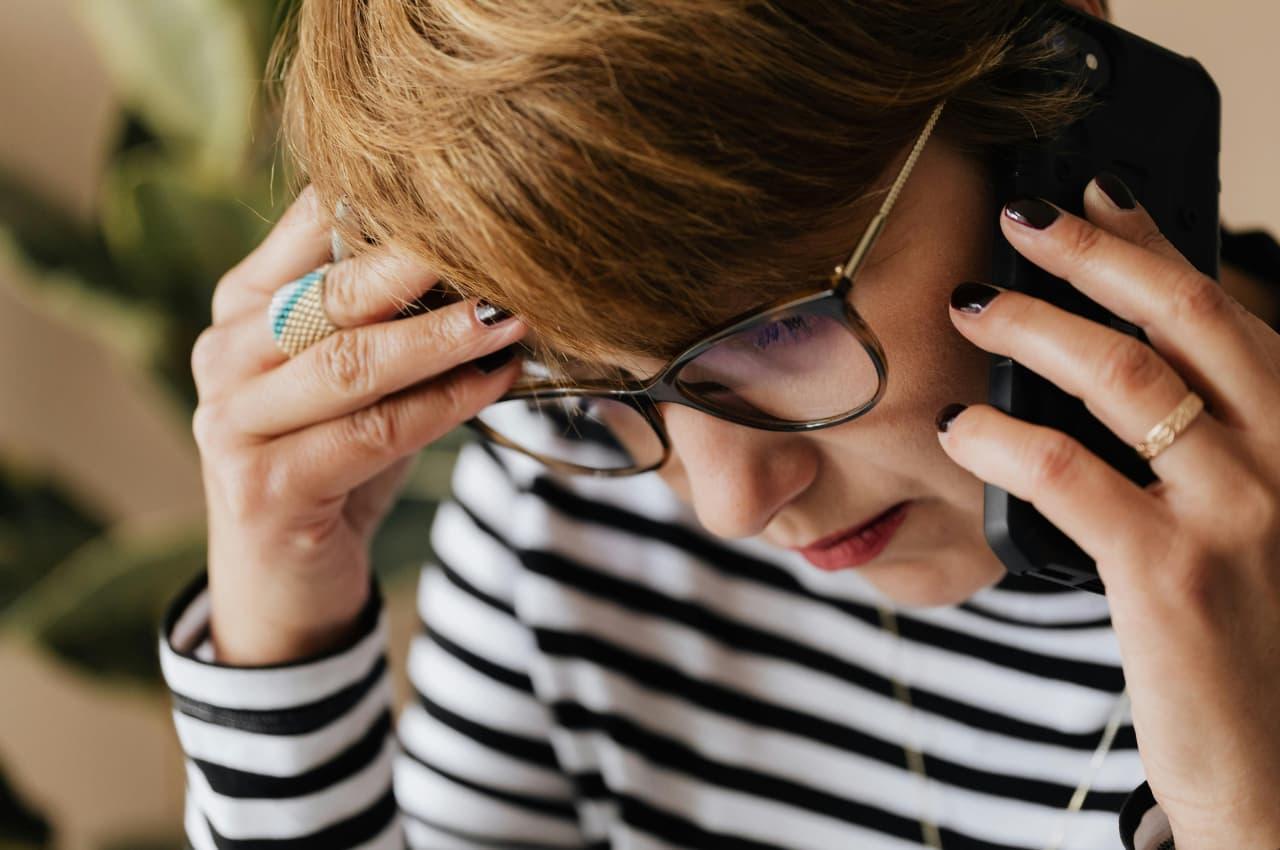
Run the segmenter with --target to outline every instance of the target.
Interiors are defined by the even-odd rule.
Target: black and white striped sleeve
[[[283,666],[235,667],[215,662],[208,638],[209,598],[204,574],[174,600],[161,628],[160,653],[162,672],[172,694],[174,724],[185,755],[187,783],[185,829],[192,850],[361,848],[365,850],[401,850],[405,844],[392,786],[392,772],[397,750],[391,719],[391,686],[385,651],[387,628],[377,587],[359,618],[359,629],[350,644],[332,652]]]
[[[209,605],[206,576],[201,576],[173,601],[161,627],[161,669],[172,694],[174,720],[187,768],[186,830],[192,850],[275,850],[341,848],[365,850],[491,850],[495,847],[580,848],[585,844],[574,807],[572,782],[559,766],[552,747],[550,711],[535,696],[530,673],[536,651],[530,630],[515,615],[513,594],[518,558],[477,515],[483,514],[500,525],[512,518],[520,492],[490,455],[474,445],[463,450],[454,477],[455,498],[441,505],[430,534],[439,558],[421,569],[417,598],[422,624],[411,644],[407,668],[414,695],[397,719],[392,717],[392,688],[386,657],[387,623],[377,585],[349,644],[325,655],[277,667],[232,667],[215,661],[208,637]]]

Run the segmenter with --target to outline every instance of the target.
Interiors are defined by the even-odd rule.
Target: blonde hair
[[[767,301],[824,277],[850,246],[829,257],[814,257],[802,247],[812,234],[845,222],[872,202],[884,169],[911,143],[939,99],[948,99],[938,133],[967,153],[1054,130],[1083,113],[1083,94],[1074,88],[1031,96],[1016,83],[1017,75],[1058,59],[1052,38],[1018,43],[1011,36],[1028,3],[1020,0],[339,0],[302,0],[272,51],[270,70],[282,82],[282,131],[299,186],[310,181],[326,210],[344,198],[353,214],[335,224],[347,245],[390,244],[413,253],[464,295],[483,297],[516,313],[550,346],[588,358],[616,352],[667,357],[726,315],[726,306]]]

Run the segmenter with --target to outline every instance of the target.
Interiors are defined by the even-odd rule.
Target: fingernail
[[[946,406],[938,413],[935,421],[938,432],[945,433],[953,420],[957,416],[966,409],[967,405],[957,403],[953,403]]]
[[[964,282],[953,289],[950,299],[950,304],[952,308],[965,313],[976,314],[981,313],[994,298],[999,294],[1001,290],[986,284],[974,282]]]
[[[516,352],[514,345],[510,345],[470,361],[482,374],[492,374],[512,360]]]
[[[1013,201],[1005,206],[1005,214],[1015,222],[1041,231],[1055,222],[1060,215],[1060,211],[1054,206],[1043,200],[1036,198],[1028,198]]]
[[[511,318],[512,314],[505,310],[482,299],[477,302],[475,309],[476,318],[483,324],[491,327]]]
[[[1118,208],[1122,210],[1133,210],[1136,206],[1136,200],[1128,186],[1116,175],[1110,172],[1102,172],[1095,177],[1095,182],[1109,200]]]

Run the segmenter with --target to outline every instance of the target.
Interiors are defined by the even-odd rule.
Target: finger
[[[1243,310],[1217,284],[1183,261],[1157,254],[1036,198],[1009,203],[1001,217],[1001,228],[1015,249],[1040,267],[1071,284],[1110,311],[1143,329],[1154,346],[1205,398],[1224,422],[1257,421],[1280,402],[1263,354],[1243,325]]]
[[[310,502],[342,497],[382,472],[398,458],[431,444],[501,396],[519,372],[515,359],[490,374],[485,374],[471,366],[454,369],[437,378],[411,386],[349,414],[325,421],[280,437],[259,450],[270,452],[268,479],[284,494],[304,494]]]
[[[1145,439],[1152,427],[1166,417],[1188,393],[1188,384],[1158,353],[1135,338],[1025,294],[979,284],[961,284],[952,295],[951,317],[959,332],[980,347],[1010,357],[1072,395],[1083,400],[1091,413],[1126,443],[1133,444]],[[1152,469],[1162,478],[1194,481],[1202,487],[1224,479],[1237,464],[1222,425],[1202,412],[1168,448],[1151,461]]]
[[[1084,197],[1085,214],[1089,221],[1132,243],[1147,248],[1157,254],[1184,263],[1188,262],[1179,250],[1165,237],[1125,183],[1116,175],[1104,171],[1086,186]],[[1252,335],[1253,345],[1258,351],[1272,351],[1271,360],[1275,360],[1278,338],[1270,324],[1250,309],[1246,309],[1244,319],[1245,330]]]
[[[1164,235],[1144,208],[1140,205],[1130,189],[1118,176],[1109,172],[1102,172],[1087,184],[1084,195],[1084,204],[1086,216],[1091,222],[1126,240],[1172,261],[1190,265],[1184,256]]]
[[[1105,585],[1117,577],[1104,574],[1104,564],[1146,564],[1146,556],[1155,551],[1170,525],[1169,511],[1157,496],[1139,487],[1061,431],[1022,422],[988,405],[973,405],[955,414],[953,408],[944,409],[939,420],[939,440],[945,452],[958,464],[976,476],[1030,503],[1096,561]]]
[[[305,349],[276,368],[251,378],[225,399],[230,424],[236,432],[261,436],[279,435],[313,423],[352,413],[391,393],[515,342],[527,329],[516,318],[488,327],[477,317],[474,302],[462,302],[401,321],[383,322],[340,330]]]
[[[193,345],[191,356],[192,374],[202,402],[215,399],[239,386],[251,377],[279,366],[287,357],[277,344],[266,321],[255,312],[233,318],[222,324],[212,325],[204,329]]]
[[[423,266],[420,260],[388,248],[381,248],[332,264],[325,275],[323,294],[323,306],[331,321],[339,327],[352,327],[390,319],[399,312],[412,308],[413,302],[437,284],[441,278],[436,272]]]
[[[330,217],[320,207],[314,188],[310,184],[301,191],[272,228],[265,239],[220,279],[213,294],[211,311],[213,324],[218,324],[253,307],[264,309],[275,289],[284,283],[298,278],[329,260],[331,256]]]
[[[459,301],[456,293],[431,288],[406,303],[406,293],[438,283],[438,275],[425,271],[415,262],[380,252],[335,263],[326,274],[322,294],[326,311],[339,327],[369,324],[393,318],[406,318]],[[220,387],[237,386],[249,377],[279,366],[289,357],[277,344],[266,312],[255,306],[252,310],[228,317],[226,322],[208,327],[197,340],[192,353],[192,368],[197,386],[205,397],[216,397]]]

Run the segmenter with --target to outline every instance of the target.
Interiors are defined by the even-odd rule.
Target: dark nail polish
[[[939,432],[946,432],[954,418],[966,409],[967,405],[956,403],[945,406],[937,415],[936,420],[936,427]]]
[[[1005,214],[1019,224],[1041,230],[1050,226],[1060,215],[1060,211],[1054,206],[1043,200],[1036,198],[1028,198],[1013,201],[1006,205]]]
[[[512,360],[516,352],[514,346],[507,346],[473,360],[472,364],[481,372],[485,374],[492,374]]]
[[[475,307],[475,314],[477,319],[483,324],[487,326],[494,326],[507,319],[511,318],[512,314],[505,310],[483,299],[478,301]]]
[[[1097,185],[1116,207],[1123,210],[1133,210],[1136,206],[1136,200],[1128,186],[1117,176],[1110,172],[1103,172],[1094,177]]]
[[[950,302],[952,308],[965,313],[978,314],[1002,291],[987,284],[972,282],[965,282],[956,287],[951,293]]]

